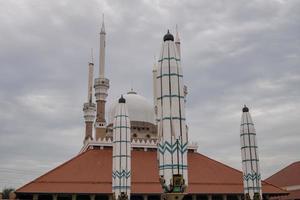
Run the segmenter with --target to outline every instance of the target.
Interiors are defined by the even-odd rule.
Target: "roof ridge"
[[[300,161],[296,161],[296,162],[291,163],[288,165],[287,165],[283,168],[279,170],[272,175],[265,179],[266,180],[267,180],[278,174],[283,171],[292,166],[296,164],[300,164]]]
[[[15,191],[17,192],[22,189],[28,185],[38,181],[38,180],[47,175],[48,175],[54,171],[64,166],[77,158],[78,158],[84,155],[88,152],[93,150],[95,149],[88,149],[88,150],[79,154],[78,154],[67,161],[59,165],[51,170],[40,176],[36,178],[30,182],[22,186]]]

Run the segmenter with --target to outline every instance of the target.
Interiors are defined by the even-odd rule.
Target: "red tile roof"
[[[296,162],[295,162],[284,168],[278,172],[266,179],[269,182],[273,184],[275,184],[281,187],[287,186],[300,185],[300,161]]]
[[[95,150],[89,150],[77,156],[31,182],[20,188],[15,192],[20,193],[107,193],[111,193],[112,149]],[[218,193],[227,194],[243,194],[242,176],[241,172],[198,153],[188,152],[189,178],[189,183],[188,192],[200,194]],[[162,192],[159,180],[157,161],[157,156],[156,152],[152,151],[147,152],[134,150],[132,153],[132,193],[153,194],[157,194]],[[285,194],[285,191],[273,185],[263,182],[263,192],[271,194]]]

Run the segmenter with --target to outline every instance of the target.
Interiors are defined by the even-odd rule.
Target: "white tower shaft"
[[[100,78],[104,78],[105,76],[105,46],[106,34],[105,29],[104,22],[103,20],[102,25],[100,33],[100,43],[99,60],[99,76]]]
[[[88,78],[88,102],[91,103],[92,103],[93,89],[93,77],[94,65],[93,63],[89,63],[89,67]]]
[[[252,200],[256,197],[253,196],[257,195],[261,199],[262,195],[261,186],[261,176],[259,164],[258,148],[256,138],[256,133],[252,119],[249,112],[249,110],[246,106],[243,108],[243,112],[241,120],[240,133],[241,152],[242,160],[243,175],[244,193],[247,196]]]
[[[102,138],[106,137],[106,128],[105,111],[105,107],[106,99],[108,95],[109,83],[109,79],[105,78],[105,49],[106,43],[105,45],[106,35],[104,22],[104,18],[102,24],[102,25],[100,33],[100,38],[99,69],[99,77],[95,79],[95,84],[94,86],[95,90],[95,94],[97,106],[97,112],[95,125],[96,131],[96,139]]]
[[[165,180],[164,191],[167,192],[173,192],[171,185],[174,185],[174,175],[178,175],[183,177],[183,181],[181,190],[183,190],[188,183],[187,168],[187,148],[188,138],[186,129],[185,114],[184,91],[183,78],[179,55],[178,55],[173,37],[169,32],[165,36],[157,71],[157,113],[158,129],[159,141],[158,145],[159,163],[159,175]]]
[[[88,98],[86,103],[84,103],[83,108],[85,124],[86,125],[85,129],[85,136],[84,141],[91,139],[93,139],[93,124],[95,119],[96,113],[96,106],[92,101],[92,96],[93,78],[94,63],[89,63],[88,70]]]
[[[113,158],[112,181],[112,188],[115,199],[122,196],[125,197],[127,196],[127,199],[130,199],[131,183],[131,137],[130,124],[130,120],[128,116],[128,112],[125,99],[121,97],[114,117],[113,128]]]

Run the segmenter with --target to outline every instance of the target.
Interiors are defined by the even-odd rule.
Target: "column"
[[[113,200],[112,195],[108,195],[108,200]]]
[[[225,194],[221,196],[223,197],[222,198],[223,200],[227,200],[227,195]]]
[[[38,200],[38,194],[34,194],[33,196],[33,200]]]
[[[212,200],[212,195],[208,195],[208,200]]]
[[[90,200],[95,200],[95,195],[90,195]]]
[[[52,198],[53,196],[53,200],[57,200],[57,194],[53,194]]]
[[[192,200],[197,200],[197,195],[195,194],[192,195]]]
[[[237,195],[238,200],[242,200],[242,195]]]
[[[148,200],[148,195],[143,195],[143,200]]]
[[[76,200],[77,195],[76,194],[72,194],[72,200]]]

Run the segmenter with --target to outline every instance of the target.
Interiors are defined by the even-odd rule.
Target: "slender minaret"
[[[92,98],[93,76],[94,65],[93,62],[93,57],[92,60],[89,64],[88,67],[88,98],[86,103],[84,103],[83,108],[85,122],[86,126],[85,131],[85,135],[84,142],[90,139],[93,139],[93,124],[95,119],[96,111],[96,107],[95,103],[92,102]]]
[[[250,115],[248,107],[244,106],[242,110],[243,112],[241,120],[240,132],[241,152],[242,160],[243,176],[244,192],[246,199],[250,199],[252,200],[257,199],[261,199],[262,195],[261,186],[261,177],[259,163],[259,158],[257,148],[258,148],[256,138],[256,133],[252,119]]]
[[[175,39],[176,51],[177,49],[179,59],[181,59],[181,50],[180,43],[181,45],[178,31],[178,27],[176,24],[176,35]]]
[[[106,36],[104,22],[104,16],[103,18],[102,25],[100,33],[100,41],[99,62],[99,77],[95,79],[95,86],[94,84],[97,108],[97,112],[95,125],[96,133],[96,139],[103,138],[106,136],[106,130],[105,109],[105,105],[109,87],[109,79],[105,78],[105,73],[104,75],[105,67],[105,38]]]
[[[156,59],[154,56],[153,72],[152,70],[153,80],[153,101],[154,107],[155,119],[157,119],[157,80],[156,82],[157,76],[157,66]]]
[[[112,181],[112,191],[114,199],[130,199],[131,183],[131,140],[130,121],[128,116],[128,112],[126,104],[126,100],[121,96],[118,103],[114,117],[113,126],[113,158]]]
[[[186,129],[185,114],[184,92],[183,77],[180,59],[176,49],[176,46],[173,35],[168,32],[165,36],[164,35],[160,58],[158,62],[157,77],[157,109],[158,133],[159,139],[158,146],[159,168],[160,180],[164,190],[164,193],[183,193],[188,185],[187,167],[187,149],[188,137]]]
[[[175,42],[176,48],[178,55],[178,56],[181,61],[181,44],[178,30],[178,26],[176,24],[176,33]],[[188,89],[186,85],[184,85],[184,99],[186,103],[187,93],[188,95]]]

